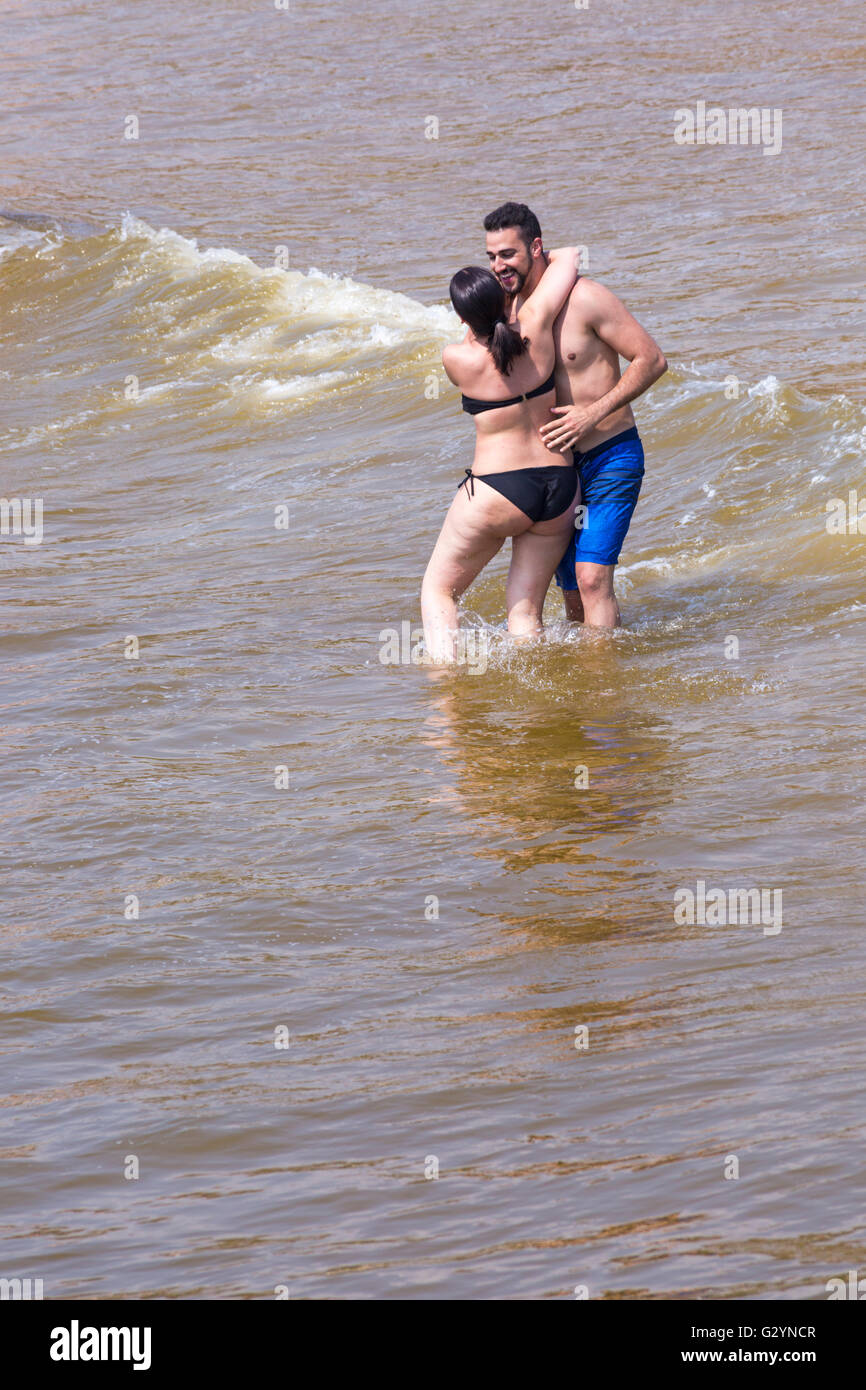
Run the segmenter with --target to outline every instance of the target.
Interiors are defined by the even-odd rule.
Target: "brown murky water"
[[[860,5],[634,4],[322,6],[322,5],[8,5],[2,56],[6,143],[0,270],[3,496],[44,500],[43,541],[1,535],[4,866],[2,1276],[43,1277],[46,1297],[270,1298],[281,1284],[295,1297],[435,1298],[639,1297],[824,1298],[828,1278],[866,1265],[863,1207],[862,720],[866,634],[863,535],[828,531],[828,503],[865,488],[862,348],[854,329],[863,226],[858,166],[864,31]],[[532,203],[551,243],[570,239],[661,341],[672,370],[637,407],[648,473],[618,577],[626,627],[611,642],[563,625],[554,594],[546,644],[514,649],[502,635],[504,554],[466,596],[465,621],[489,636],[487,669],[436,677],[414,664],[382,665],[382,631],[419,623],[419,581],[448,500],[471,454],[471,432],[439,370],[440,347],[456,334],[445,291],[454,268],[482,258],[481,216],[507,196]],[[782,148],[677,145],[673,112],[700,102],[781,110]],[[780,919],[677,922],[676,903],[705,889],[763,889]]]

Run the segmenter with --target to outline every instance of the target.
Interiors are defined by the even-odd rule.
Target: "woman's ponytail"
[[[529,343],[507,321],[505,313],[505,295],[501,285],[491,271],[480,267],[465,267],[453,276],[450,287],[450,296],[454,309],[476,337],[486,342],[498,370],[506,376],[509,372],[514,360],[526,352]]]
[[[496,322],[488,339],[488,346],[497,368],[505,376],[510,372],[513,361],[527,351],[528,339],[521,336],[503,317]]]

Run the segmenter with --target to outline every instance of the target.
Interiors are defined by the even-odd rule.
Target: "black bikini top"
[[[497,408],[510,406],[543,394],[554,389],[555,368],[546,381],[536,388],[524,394],[501,400],[482,400],[462,395],[462,410],[473,415]]]

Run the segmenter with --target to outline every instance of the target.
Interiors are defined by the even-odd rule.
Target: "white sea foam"
[[[676,568],[673,562],[665,557],[654,557],[647,560],[636,561],[629,565],[619,567],[618,574],[622,576],[633,576],[636,572],[646,569],[659,574],[673,574]]]
[[[351,385],[392,368],[395,352],[402,362],[411,356],[419,376],[432,368],[441,346],[459,334],[459,322],[449,306],[426,306],[407,296],[313,268],[306,272],[257,265],[250,257],[228,248],[199,249],[197,241],[166,228],[157,230],[128,212],[123,217],[118,236],[126,244],[135,243],[136,256],[125,255],[115,285],[130,288],[155,282],[162,293],[145,297],[138,312],[145,332],[176,349],[186,359],[182,368],[188,375],[209,377],[218,363],[241,371],[227,382],[232,395],[262,402],[311,400],[324,390]],[[223,285],[213,275],[229,277]]]
[[[765,397],[769,397],[775,400],[778,396],[780,390],[781,384],[779,380],[776,376],[771,374],[761,380],[749,388],[747,393],[750,398],[755,397],[761,398]]]
[[[153,272],[155,262],[162,261],[169,272],[205,273],[214,268],[228,268],[277,291],[293,320],[306,317],[342,324],[364,324],[372,342],[391,345],[416,332],[445,342],[455,337],[460,325],[451,307],[443,304],[428,306],[395,291],[374,287],[338,274],[330,274],[312,266],[307,272],[260,266],[248,256],[228,248],[212,247],[200,251],[197,239],[185,237],[169,228],[156,229],[127,211],[122,218],[119,234],[122,241],[138,240],[144,243],[138,268],[127,272],[138,278]]]
[[[439,371],[438,351],[460,334],[459,322],[448,304],[425,305],[406,295],[314,267],[305,271],[258,265],[250,256],[226,246],[206,247],[166,226],[157,229],[128,211],[94,254],[122,286],[133,289],[131,319],[140,329],[145,357],[154,343],[179,379],[209,381],[227,366],[223,382],[232,393],[268,400],[314,400],[317,392],[343,386],[348,389],[394,370],[396,360],[418,399],[426,372]],[[682,413],[693,427],[697,412],[710,430],[718,416],[727,430],[733,417],[724,391],[731,378],[720,375],[719,367],[673,363],[670,375],[640,403],[640,410],[663,448],[670,424]],[[753,384],[739,382],[741,412],[744,403],[756,430],[783,419],[789,411],[824,407],[768,374]],[[825,423],[822,441],[810,462],[832,477],[836,470],[827,466],[836,459],[847,466],[852,453],[860,454],[863,446],[862,411],[841,395],[833,396],[833,418],[846,423],[835,430]],[[4,233],[16,245],[39,245],[57,233],[0,221],[0,249]],[[141,391],[144,398],[170,389],[158,383]],[[700,486],[709,501],[715,497],[715,479]],[[690,510],[673,524],[686,528],[696,519]],[[676,455],[680,447],[676,433],[668,449]]]
[[[266,400],[296,398],[338,385],[348,380],[348,373],[341,371],[317,373],[312,376],[298,376],[282,381],[272,377],[252,381],[235,378],[232,384],[242,381],[242,389],[253,395]]]
[[[137,398],[139,403],[152,398],[170,393],[177,388],[178,382],[164,382],[145,387],[139,389]]]
[[[56,244],[56,239],[50,232],[23,226],[14,221],[6,221],[0,217],[0,260],[23,248],[39,248],[50,241],[51,246]]]

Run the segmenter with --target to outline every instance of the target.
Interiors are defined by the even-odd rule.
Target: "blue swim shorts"
[[[564,590],[576,590],[575,564],[585,561],[606,565],[616,565],[637,502],[644,474],[644,452],[637,428],[632,427],[584,453],[574,451],[574,459],[580,479],[582,512],[577,513],[577,528],[556,571],[556,583]]]

